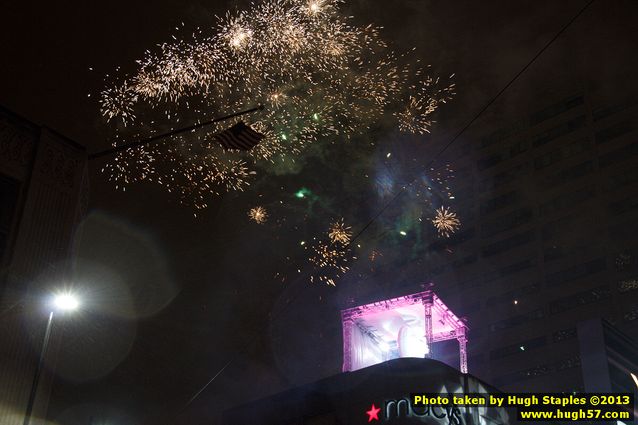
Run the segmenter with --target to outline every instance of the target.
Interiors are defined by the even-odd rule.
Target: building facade
[[[605,94],[567,85],[560,91],[553,90],[546,96],[539,94],[529,106],[530,114],[486,120],[471,133],[472,143],[458,144],[451,155],[456,172],[456,189],[452,207],[462,219],[463,227],[449,241],[432,243],[428,277],[436,283],[438,292],[455,312],[468,318],[470,326],[468,352],[469,372],[506,391],[583,391],[586,386],[582,376],[577,326],[579,322],[592,318],[603,318],[634,339],[638,336],[638,215],[638,97],[629,93]]]
[[[450,406],[442,407],[435,405],[417,407],[412,404],[410,394],[417,393],[448,394],[452,393],[497,394],[498,391],[469,374],[462,374],[457,370],[435,360],[410,358],[398,358],[351,372],[346,372],[300,387],[224,411],[222,423],[237,425],[247,424],[256,425],[323,425],[380,423],[387,424],[476,425],[483,424],[517,424],[515,410],[507,408]]]
[[[591,319],[578,324],[577,331],[580,348],[580,354],[585,391],[590,392],[617,393],[634,393],[634,400],[638,399],[638,345],[633,341],[606,321],[598,319]],[[638,410],[634,405],[634,418],[638,416]]]
[[[86,149],[49,129],[37,126],[4,109],[0,109],[0,263],[2,272],[0,278],[1,315],[0,328],[0,423],[8,425],[22,424],[46,324],[46,313],[42,308],[43,297],[52,286],[61,284],[69,270],[74,229],[84,213],[88,202],[88,178]],[[45,414],[51,383],[51,374],[45,371],[42,377],[31,423],[38,423]],[[54,336],[47,357],[54,358],[56,345]]]

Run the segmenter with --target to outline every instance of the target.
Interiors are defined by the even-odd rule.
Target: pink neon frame
[[[460,370],[463,373],[468,373],[467,364],[467,325],[454,314],[431,289],[418,293],[377,302],[342,310],[343,348],[343,371],[353,371],[352,354],[352,328],[359,323],[364,323],[367,318],[371,318],[380,313],[409,306],[422,305],[423,309],[426,339],[428,345],[428,353],[432,353],[429,346],[434,343],[447,340],[456,339],[459,344]]]

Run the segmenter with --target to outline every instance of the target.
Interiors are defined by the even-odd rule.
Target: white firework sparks
[[[204,121],[227,112],[227,108],[240,109],[260,104],[266,106],[263,112],[243,119],[267,136],[258,147],[247,153],[223,151],[211,136],[239,119],[159,144],[120,153],[104,169],[120,187],[143,179],[159,184],[189,200],[199,206],[207,205],[206,195],[245,189],[255,168],[268,170],[271,165],[305,152],[308,146],[325,141],[345,140],[363,133],[386,116],[395,117],[401,130],[419,134],[429,131],[432,112],[453,95],[453,85],[440,84],[438,80],[427,76],[418,64],[409,64],[408,55],[397,55],[391,51],[375,26],[358,27],[339,13],[339,0],[266,0],[242,12],[225,15],[210,36],[198,30],[189,41],[175,37],[175,42],[160,44],[158,52],[146,52],[136,73],[102,92],[100,103],[102,113],[115,129],[115,145]],[[193,178],[201,175],[207,176],[203,181]],[[117,124],[118,119],[126,124],[125,128]]]
[[[431,220],[437,231],[440,237],[448,237],[456,231],[461,225],[460,221],[457,217],[456,213],[452,212],[449,208],[441,207],[436,210],[436,216]]]
[[[251,208],[249,212],[248,213],[249,218],[259,224],[262,224],[266,222],[268,218],[268,214],[265,208],[264,208],[260,206],[256,206],[258,207]]]

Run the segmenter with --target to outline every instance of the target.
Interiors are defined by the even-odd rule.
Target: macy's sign
[[[419,419],[424,422],[429,422],[433,420],[439,423],[450,425],[463,425],[464,423],[462,414],[458,406],[441,406],[435,405],[413,406],[409,398],[401,398],[397,400],[385,400],[383,407],[383,416],[386,422],[397,418],[409,417]]]

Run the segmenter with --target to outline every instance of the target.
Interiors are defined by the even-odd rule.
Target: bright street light
[[[66,293],[64,294],[60,294],[56,295],[53,301],[54,305],[58,310],[65,311],[72,311],[77,309],[79,305],[79,302],[76,296]]]
[[[47,325],[45,330],[44,337],[40,352],[38,364],[37,364],[25,415],[23,425],[29,425],[40,379],[41,371],[42,371],[45,357],[48,347],[53,323],[54,311],[61,312],[70,312],[76,310],[79,306],[79,301],[77,297],[69,293],[59,293],[53,297],[52,304],[52,308],[49,314]]]

